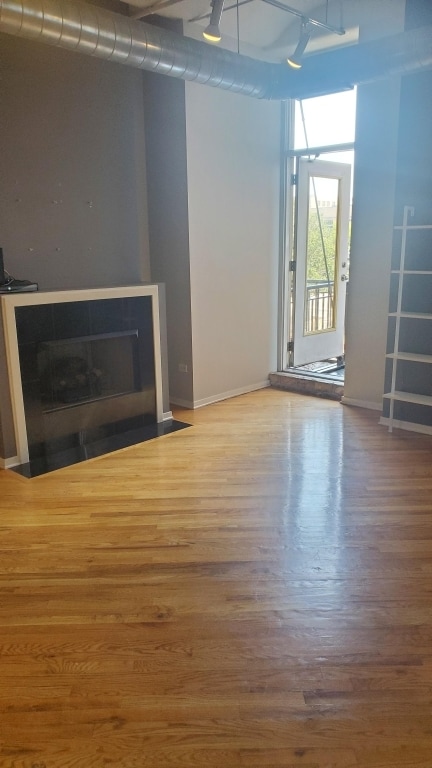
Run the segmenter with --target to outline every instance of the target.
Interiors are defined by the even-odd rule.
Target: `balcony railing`
[[[317,280],[309,280],[307,284],[306,293],[305,324],[305,333],[312,333],[326,330],[334,328],[334,321],[335,317],[334,308],[334,282],[321,281]]]

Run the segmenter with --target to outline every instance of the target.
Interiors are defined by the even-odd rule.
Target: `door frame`
[[[292,145],[294,132],[294,103],[292,99],[281,104],[281,143],[279,243],[278,333],[277,348],[277,370],[283,372],[292,366],[292,355],[291,346],[293,330],[293,324],[291,295],[294,288],[294,273],[290,269],[290,264],[295,247],[294,224],[294,217],[296,213],[297,201],[295,192],[298,161],[301,157],[316,157],[325,154],[355,150],[355,143],[351,142],[317,147],[306,147],[294,150]]]
[[[299,366],[331,358],[342,357],[344,353],[345,302],[349,247],[350,192],[351,186],[351,164],[329,160],[300,158],[298,166],[298,180],[297,184],[298,196],[297,214],[295,224],[296,232],[294,310],[293,327],[293,367]],[[331,179],[337,182],[337,209],[336,226],[335,259],[333,281],[333,304],[334,324],[331,328],[305,332],[306,316],[306,299],[308,256],[308,241],[310,208],[310,180],[314,178]]]

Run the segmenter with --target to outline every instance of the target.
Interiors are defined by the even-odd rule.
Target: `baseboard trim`
[[[0,468],[5,469],[9,469],[19,465],[19,460],[17,456],[6,458],[0,457]]]
[[[267,378],[265,381],[243,387],[218,394],[210,397],[192,401],[187,401],[175,398],[171,398],[171,404],[193,410],[209,405],[225,400],[265,388],[270,387],[270,382]]]
[[[194,409],[200,408],[218,402],[245,394],[271,386],[268,379],[265,381],[237,389],[199,400],[194,401]]]
[[[171,396],[170,401],[171,405],[176,406],[190,410],[194,409],[193,408],[193,401],[189,401],[177,398],[172,398]]]
[[[173,415],[171,409],[170,411],[164,412],[163,413],[163,418],[162,420],[163,422],[172,420],[173,419]]]
[[[422,434],[428,435],[432,435],[432,426],[419,424],[403,421],[393,419],[392,423],[392,427],[404,430],[416,432]],[[388,427],[390,424],[390,419],[387,417],[381,417],[379,421],[380,424]]]
[[[382,403],[377,403],[370,401],[365,401],[351,398],[343,396],[340,402],[344,405],[353,406],[367,409],[371,410],[380,411],[382,410]]]

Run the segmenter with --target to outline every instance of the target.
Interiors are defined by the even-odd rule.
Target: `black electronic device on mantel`
[[[12,277],[4,269],[3,249],[0,248],[0,294],[24,292],[32,292],[38,290],[38,284],[27,280],[18,280]]]

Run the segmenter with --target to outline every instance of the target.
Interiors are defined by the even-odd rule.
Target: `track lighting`
[[[311,30],[307,20],[306,19],[302,19],[299,41],[293,54],[287,58],[287,62],[292,68],[296,69],[300,69],[302,66],[302,58],[311,36]]]
[[[221,40],[220,23],[224,5],[224,0],[212,0],[211,5],[212,10],[209,24],[203,32],[203,37],[207,40],[213,42],[218,42]]]

